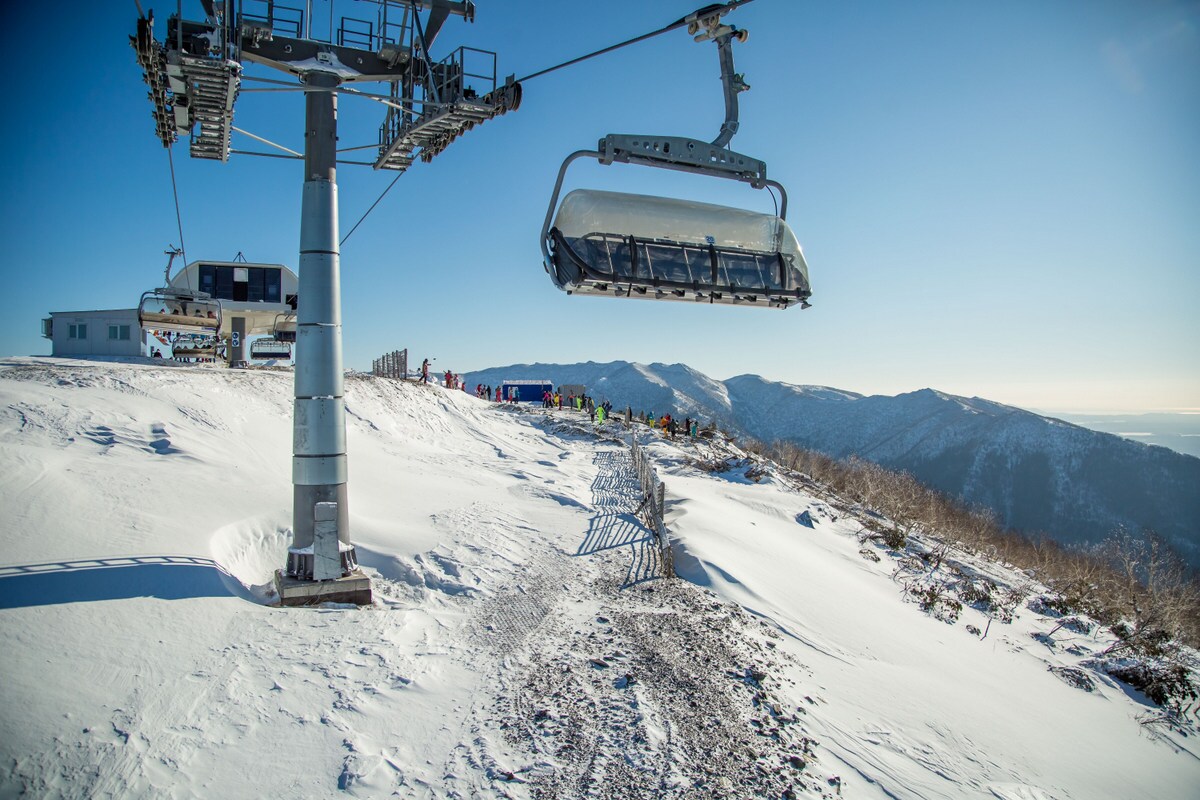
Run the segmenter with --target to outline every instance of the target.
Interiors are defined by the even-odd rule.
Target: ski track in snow
[[[373,607],[282,610],[263,605],[289,539],[290,373],[12,358],[0,363],[0,543],[0,630],[8,642],[0,691],[0,796],[123,797],[295,796],[299,797],[536,798],[850,797],[1047,799],[1144,796],[1186,797],[1200,782],[1192,741],[1142,735],[1134,718],[1141,709],[1109,679],[1087,696],[1045,671],[1063,657],[1029,640],[1037,620],[996,627],[985,644],[902,603],[888,563],[865,562],[853,537],[858,525],[820,498],[770,476],[760,485],[736,469],[709,476],[692,469],[688,459],[721,455],[707,443],[648,444],[668,485],[668,518],[683,579],[663,581],[657,544],[633,514],[639,498],[624,433],[614,424],[598,432],[578,414],[505,408],[443,389],[350,376],[347,389],[353,535],[376,592]],[[1071,737],[1089,749],[1091,765],[1072,762]],[[1056,718],[1035,718],[1038,707],[1055,707]],[[1003,582],[1001,567],[974,565]]]

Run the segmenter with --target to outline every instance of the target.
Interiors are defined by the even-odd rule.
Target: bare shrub
[[[1141,659],[1128,658],[1124,659],[1093,661],[1088,664],[1139,690],[1160,707],[1169,709],[1181,717],[1185,717],[1192,713],[1200,696],[1200,688],[1188,667],[1175,659]]]
[[[962,610],[962,603],[950,596],[944,585],[936,582],[921,583],[915,581],[905,586],[906,593],[912,596],[921,610],[948,624],[954,624],[958,620]]]
[[[1126,651],[1139,655],[1160,656],[1166,643],[1184,637],[1195,624],[1200,605],[1196,583],[1182,560],[1161,537],[1150,531],[1137,535],[1121,528],[1106,544],[1104,552],[1113,568],[1104,584],[1105,619],[1119,639],[1106,653],[1110,654]]]
[[[851,511],[864,527],[859,541],[874,540],[903,553],[911,536],[918,531],[932,543],[924,559],[930,576],[946,563],[953,549],[977,554],[1037,578],[1053,590],[1029,604],[1035,611],[1059,616],[1086,615],[1112,628],[1119,638],[1110,655],[1132,652],[1151,654],[1176,641],[1200,647],[1200,577],[1188,570],[1162,539],[1152,534],[1134,536],[1122,530],[1102,549],[1089,551],[1065,547],[1046,535],[1032,539],[1002,528],[990,510],[966,504],[920,485],[911,475],[895,472],[855,456],[841,460],[782,441],[759,449],[787,470],[799,474],[843,500],[857,504],[862,511]],[[1028,592],[1018,588],[1001,597],[994,591],[987,605],[988,618],[1008,623]]]

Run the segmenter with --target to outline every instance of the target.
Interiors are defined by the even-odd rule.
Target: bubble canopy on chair
[[[807,268],[800,245],[784,219],[775,215],[681,199],[583,189],[572,191],[563,198],[547,234],[548,268],[555,285],[569,293],[785,308],[804,303],[811,294]]]

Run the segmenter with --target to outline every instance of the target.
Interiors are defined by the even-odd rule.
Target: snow
[[[1013,624],[993,623],[984,640],[965,629],[988,621],[969,606],[955,624],[940,622],[903,599],[894,556],[862,557],[858,523],[835,498],[772,473],[756,482],[741,466],[710,474],[694,466],[712,445],[654,439],[648,448],[667,487],[667,516],[680,579],[662,581],[651,536],[632,514],[637,499],[624,432],[614,423],[597,432],[581,414],[503,407],[443,388],[350,375],[347,382],[351,533],[377,596],[372,608],[274,609],[269,581],[290,543],[291,372],[149,362],[11,358],[0,362],[0,632],[6,641],[0,695],[0,795],[96,796],[712,797],[777,796],[790,785],[798,796],[928,798],[1186,798],[1200,786],[1200,750],[1191,738],[1141,725],[1146,700],[1096,671],[1092,693],[1071,687],[1048,667],[1078,667],[1107,641],[1101,633],[1055,632],[1053,649],[1033,638],[1057,624],[1023,606]],[[1029,582],[996,566],[971,562],[1000,582]]]

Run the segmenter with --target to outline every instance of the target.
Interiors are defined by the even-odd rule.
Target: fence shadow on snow
[[[255,601],[245,587],[218,564],[210,559],[187,556],[133,556],[54,562],[0,567],[0,609],[20,608],[145,597],[173,600],[193,598],[234,596]]]
[[[604,451],[596,454],[594,461],[599,470],[592,486],[592,505],[598,512],[591,520],[583,541],[576,551],[576,555],[587,555],[607,550],[629,548],[631,559],[622,588],[663,577],[663,565],[659,544],[654,532],[641,523],[635,513],[643,499],[637,474],[634,470],[628,453],[624,451]]]

